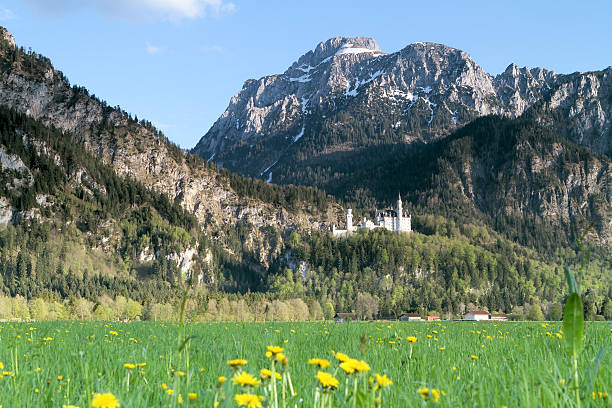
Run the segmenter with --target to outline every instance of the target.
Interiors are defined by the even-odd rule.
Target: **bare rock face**
[[[513,63],[501,74],[494,77],[485,72],[466,52],[440,44],[420,42],[390,54],[382,52],[373,39],[336,37],[321,43],[298,59],[283,73],[246,81],[241,90],[232,98],[226,110],[193,149],[195,153],[224,167],[247,175],[288,182],[297,181],[286,177],[297,156],[311,160],[318,156],[317,151],[356,149],[349,133],[338,136],[338,130],[349,126],[353,134],[368,133],[361,144],[430,142],[442,137],[477,117],[490,114],[498,114],[513,118],[520,116],[537,103],[549,97],[553,98],[549,108],[559,107],[558,101],[574,106],[574,140],[606,154],[609,148],[604,136],[582,137],[580,132],[600,126],[603,131],[610,109],[605,101],[595,102],[600,97],[594,90],[587,108],[582,106],[580,99],[585,97],[580,84],[570,85],[573,75],[562,75],[540,68],[520,68]],[[588,74],[579,74],[580,80],[595,84]],[[393,126],[384,125],[384,120],[393,120]],[[609,84],[611,79],[605,77],[602,82]],[[331,133],[335,141],[328,142]]]
[[[325,228],[331,216],[336,216],[339,209],[330,210],[331,214],[321,214],[316,211],[288,211],[262,202],[237,195],[229,185],[229,179],[220,175],[217,170],[192,160],[188,164],[187,153],[170,143],[152,127],[143,121],[137,122],[119,109],[111,107],[89,95],[84,88],[71,87],[62,74],[54,69],[48,59],[34,55],[25,55],[31,61],[27,67],[12,61],[11,57],[16,50],[5,29],[0,35],[0,59],[5,65],[0,71],[0,103],[27,114],[43,122],[73,134],[78,141],[115,168],[118,174],[131,177],[167,195],[197,217],[203,228],[222,244],[227,233],[238,224],[247,222],[252,230],[251,242],[246,247],[259,252],[259,257],[265,267],[281,251],[280,247],[269,248],[264,244],[273,232],[284,236],[287,231],[298,229]],[[77,172],[71,176],[78,183],[84,175]]]
[[[536,118],[542,123],[553,127],[558,132],[576,143],[590,147],[594,150],[612,156],[612,66],[601,71],[570,75],[536,104],[530,114]]]

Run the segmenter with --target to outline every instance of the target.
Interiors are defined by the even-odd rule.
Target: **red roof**
[[[498,314],[493,314],[490,316],[495,317],[509,317],[505,314],[502,313]]]
[[[467,313],[471,313],[475,315],[489,315],[489,313],[488,311],[478,310],[473,310],[475,311],[470,311]]]

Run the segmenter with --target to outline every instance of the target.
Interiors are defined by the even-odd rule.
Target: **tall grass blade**
[[[568,299],[565,306],[563,325],[565,337],[568,344],[570,354],[577,356],[581,350],[583,343],[584,321],[583,305],[580,297],[577,292],[573,292]]]
[[[566,266],[564,266],[565,273],[567,281],[568,281],[569,291],[570,294],[575,293],[579,293],[578,290],[578,286],[574,276],[570,269]]]
[[[604,345],[599,351],[593,360],[590,368],[587,374],[588,376],[588,390],[592,391],[594,390],[593,386],[597,378],[600,367],[602,362],[605,355],[606,348]]]

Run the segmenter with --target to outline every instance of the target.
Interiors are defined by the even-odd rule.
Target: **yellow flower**
[[[186,374],[185,373],[181,371],[177,371],[177,375],[180,377],[182,377]]]
[[[136,366],[135,364],[129,363],[125,363],[124,366],[124,368],[131,370],[135,368]]]
[[[197,400],[197,394],[195,393],[188,393],[187,396],[188,394],[188,399],[193,402]]]
[[[339,381],[330,374],[325,372],[319,371],[316,377],[322,387],[327,388],[337,388],[339,384]]]
[[[265,398],[262,396],[250,394],[235,394],[234,398],[236,402],[239,406],[245,406],[248,408],[258,408],[262,407],[262,402]]]
[[[147,366],[145,365],[147,365],[146,361],[145,363],[139,363],[135,365],[140,368]]]
[[[247,360],[243,359],[233,359],[235,360],[231,360],[227,361],[227,364],[233,367],[239,367],[247,364]]]
[[[315,365],[319,367],[320,368],[325,368],[330,366],[331,364],[328,360],[320,358],[312,358],[314,359],[310,359],[308,362],[309,365]]]
[[[115,408],[120,407],[120,404],[116,397],[111,393],[104,393],[102,394],[98,393],[94,393],[92,403],[92,407],[99,408]]]
[[[51,337],[46,337],[42,339],[42,340],[46,342],[51,341],[54,339]]]
[[[168,395],[173,395],[174,391],[174,389],[167,389],[166,392]]]
[[[264,380],[266,380],[272,377],[272,371],[264,368],[260,372],[260,377]],[[282,378],[280,374],[278,372],[274,372],[274,373],[276,379],[280,379]]]
[[[341,362],[345,362],[349,360],[350,358],[349,356],[343,353],[339,352],[337,353],[334,354],[334,355],[337,360]]]
[[[407,336],[407,340],[410,342],[408,343],[415,343],[417,340],[417,338],[413,336],[409,336],[408,338]]]
[[[429,388],[425,387],[421,388],[420,387],[417,391],[421,396],[423,399],[424,400],[428,398],[429,394]]]
[[[4,364],[3,366],[2,362],[0,362],[0,370],[3,369],[4,369]]]
[[[350,374],[354,372],[363,372],[368,371],[370,370],[370,366],[364,361],[359,361],[354,359],[350,359],[340,364],[340,368],[341,368],[348,374]]]
[[[116,336],[118,335],[118,332],[116,331],[111,331],[113,330],[109,331],[110,334]]]
[[[471,359],[473,360],[477,360],[478,358],[479,357],[475,355],[471,355]]]
[[[268,353],[269,352],[273,354],[273,355],[278,354],[283,352],[285,350],[281,347],[277,346],[267,346]]]
[[[167,390],[167,384],[163,383],[161,384],[161,388],[165,390],[166,388]]]
[[[79,408],[78,406],[70,405],[63,405],[63,408]]]
[[[375,373],[377,385],[376,388],[382,387],[386,387],[393,384],[391,380],[388,378],[386,374],[382,376],[380,376],[377,372],[376,375]]]
[[[218,378],[218,382],[220,385],[226,382],[227,378],[224,376],[219,376]]]
[[[257,385],[261,382],[247,372],[242,372],[239,374],[235,374],[232,379],[232,383],[233,382],[242,386],[255,386]]]

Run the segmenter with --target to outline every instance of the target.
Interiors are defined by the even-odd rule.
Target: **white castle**
[[[366,228],[370,230],[377,228],[384,228],[393,232],[411,232],[411,216],[404,213],[401,198],[398,194],[397,206],[395,210],[391,209],[376,211],[375,221],[368,220],[364,217],[361,223],[353,226],[353,220],[352,209],[347,209],[346,218],[346,230],[335,229],[335,225],[332,225],[332,234],[335,236],[339,236],[351,234],[360,228]]]

